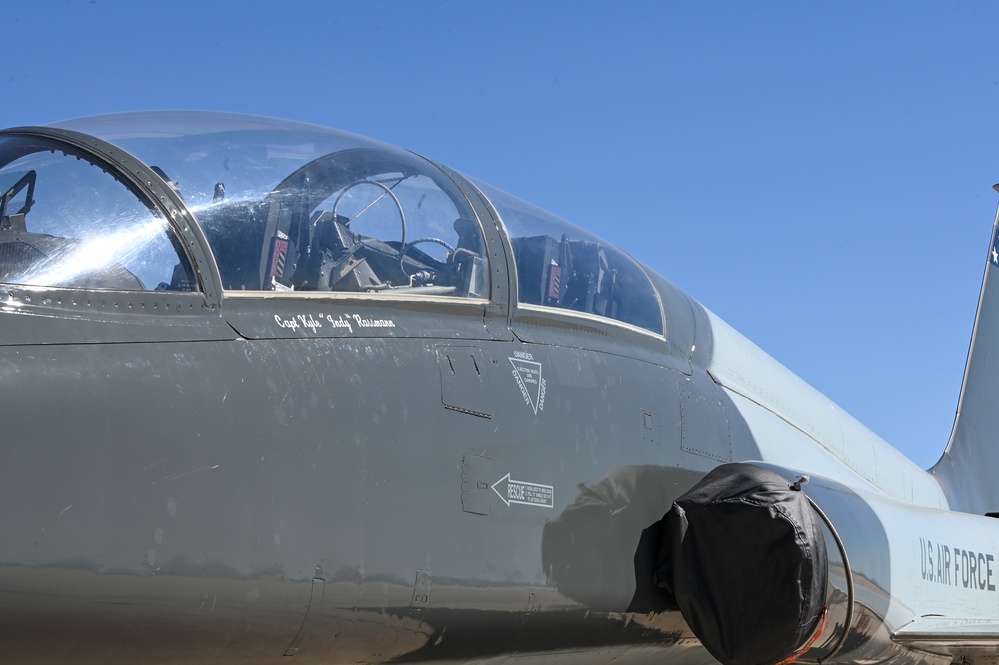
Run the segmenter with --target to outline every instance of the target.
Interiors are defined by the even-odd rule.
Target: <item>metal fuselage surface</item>
[[[225,283],[207,240],[169,180],[95,142],[106,169],[142,174],[131,187],[151,189],[190,259],[200,287],[185,290],[118,290],[0,283],[0,392],[4,462],[0,467],[0,662],[368,663],[402,661],[712,662],[654,577],[664,516],[675,500],[721,463],[749,460],[789,477],[812,474],[808,489],[837,530],[823,527],[830,561],[828,626],[807,656],[819,657],[834,650],[846,661],[948,662],[952,650],[904,646],[890,639],[898,628],[945,605],[974,621],[995,618],[998,541],[990,520],[947,512],[947,497],[935,481],[664,279],[648,277],[664,319],[661,333],[620,320],[525,301],[506,219],[468,179],[444,169],[478,216],[484,250],[489,259],[487,290],[465,284],[465,298],[440,297],[431,287],[347,293],[299,292],[276,281],[242,292]],[[407,249],[405,220],[394,260],[413,286],[417,273],[405,265]],[[86,139],[66,133],[78,148]]]

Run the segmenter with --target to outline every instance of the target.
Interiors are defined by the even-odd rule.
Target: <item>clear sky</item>
[[[407,147],[527,199],[619,245],[671,280],[925,467],[939,458],[952,424],[997,202],[991,185],[999,180],[999,4],[987,2],[728,2],[314,2],[41,0],[6,7],[0,50],[4,87],[0,126],[31,125],[104,112],[166,108],[216,109],[277,116],[337,127]]]

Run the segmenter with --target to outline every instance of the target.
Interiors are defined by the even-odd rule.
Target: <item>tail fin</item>
[[[999,213],[996,215],[975,323],[953,430],[944,455],[930,471],[937,477],[947,496],[953,509],[978,514],[999,513]]]

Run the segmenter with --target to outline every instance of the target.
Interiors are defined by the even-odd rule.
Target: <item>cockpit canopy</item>
[[[8,136],[0,139],[0,246],[0,282],[38,286],[88,289],[193,291],[196,287],[191,265],[174,232],[161,215],[135,189],[120,181],[106,165],[74,147],[44,137]]]
[[[219,271],[223,291],[298,294],[328,292],[481,299],[491,298],[489,259],[503,247],[487,249],[481,221],[461,189],[475,189],[467,179],[461,187],[434,163],[408,152],[354,135],[317,126],[262,117],[202,112],[156,112],[99,116],[60,123],[52,127],[100,139],[140,160],[176,193],[202,231]],[[127,291],[195,291],[201,289],[190,251],[161,203],[130,173],[85,146],[61,141],[57,135],[12,131],[0,136],[0,282],[43,287]],[[662,315],[657,295],[644,271],[626,254],[565,222],[486,185],[478,184],[508,233],[519,286],[517,298],[524,305],[576,311],[627,323],[662,334]]]
[[[60,126],[99,137],[124,149],[151,166],[178,191],[206,234],[226,290],[275,291],[405,292],[415,290],[424,295],[488,297],[487,274],[484,270],[482,238],[474,215],[457,187],[433,164],[409,152],[349,134],[310,125],[255,117],[205,113],[151,113],[101,117],[71,121]]]

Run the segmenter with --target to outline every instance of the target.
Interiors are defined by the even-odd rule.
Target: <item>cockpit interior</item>
[[[485,184],[463,179],[489,204],[509,247],[488,249],[481,218],[455,179],[434,163],[412,153],[343,132],[287,121],[230,114],[188,112],[119,114],[68,121],[54,127],[98,138],[140,160],[178,195],[201,230],[217,267],[223,291],[280,294],[351,293],[489,300],[490,296],[490,258],[512,251],[519,304],[585,313],[663,334],[662,312],[656,292],[643,268],[622,251],[556,217]],[[97,152],[59,141],[57,136],[21,134],[9,129],[0,140],[0,283],[45,287],[119,291],[196,291],[201,287],[190,252],[158,202],[138,183]]]

